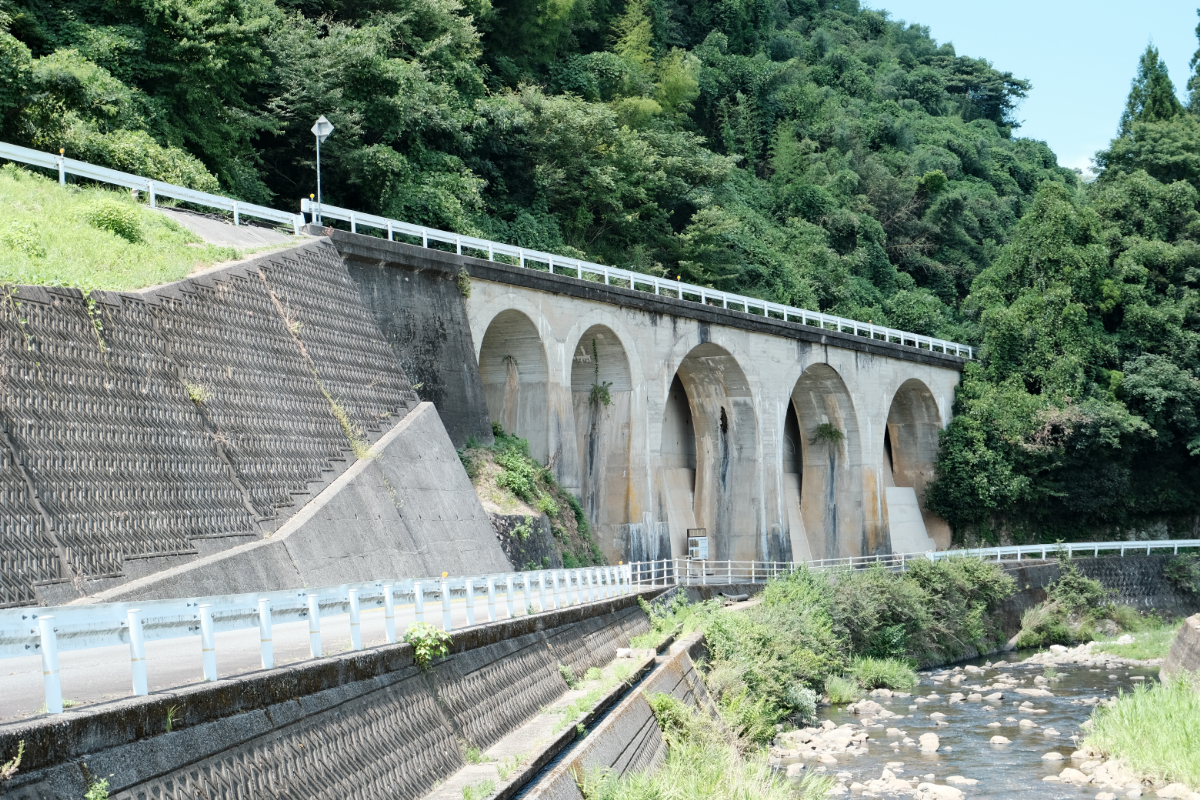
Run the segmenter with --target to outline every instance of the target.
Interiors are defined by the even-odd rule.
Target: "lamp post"
[[[333,124],[328,121],[324,115],[321,115],[311,129],[316,138],[317,191],[317,203],[316,212],[314,215],[314,222],[321,223],[321,218],[320,212],[321,202],[320,154],[320,144],[333,132],[334,128]]]

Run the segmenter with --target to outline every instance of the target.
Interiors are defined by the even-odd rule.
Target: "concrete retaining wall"
[[[406,375],[367,308],[338,251],[322,240],[136,293],[93,292],[91,307],[78,290],[20,286],[0,293],[0,606],[69,602],[271,535],[355,461],[354,451],[387,434],[419,403]],[[431,517],[465,523],[447,552],[463,551],[463,570],[504,569],[504,560],[473,493],[426,507],[429,491],[405,497],[406,511],[387,510],[388,500],[420,486],[426,466],[388,453],[348,490],[358,494],[372,520],[356,520],[352,508],[325,504],[325,511],[342,515],[336,532],[369,536],[390,516]],[[374,559],[370,546],[342,548],[334,536],[331,549],[312,548],[309,554],[361,581],[392,572],[394,559]],[[425,421],[393,435],[439,459],[453,453],[437,421]],[[271,585],[297,585],[295,553],[291,565],[273,555],[257,567]],[[440,556],[436,571],[456,568]],[[466,556],[486,549],[477,565]]]
[[[700,709],[716,717],[717,709],[694,665],[694,660],[706,653],[703,634],[697,632],[670,647],[669,654],[660,658],[657,666],[641,685],[613,709],[596,728],[553,769],[544,776],[524,796],[533,800],[584,800],[577,783],[597,771],[608,771],[618,776],[657,769],[666,758],[667,746],[647,698],[661,693],[672,695],[688,706]]]
[[[1184,671],[1200,673],[1200,614],[1196,614],[1183,622],[1164,663],[1161,669],[1161,674],[1165,676],[1177,674]]]
[[[170,797],[287,798],[419,797],[464,765],[459,740],[485,749],[567,691],[558,669],[560,663],[571,664],[578,672],[607,663],[630,638],[649,629],[634,595],[455,632],[452,655],[425,672],[413,666],[411,646],[404,644],[340,655],[229,680],[115,702],[81,711],[0,727],[0,753],[14,752],[19,739],[27,743],[21,771],[5,788],[5,797],[74,800],[85,793],[88,774],[109,779],[112,798],[123,800]],[[175,709],[173,730],[165,731],[169,710]]]

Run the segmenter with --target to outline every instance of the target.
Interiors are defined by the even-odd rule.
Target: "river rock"
[[[1065,760],[1065,756],[1061,753],[1052,751],[1044,754],[1041,758],[1045,761],[1060,761]]]
[[[937,751],[940,745],[940,741],[938,735],[931,733],[924,733],[919,738],[919,746],[921,751],[931,753]]]
[[[889,737],[898,736],[902,736],[905,734],[899,729],[894,727],[890,727],[886,729],[885,734]]]
[[[1058,731],[1052,727],[1047,728],[1043,729],[1043,735],[1047,737],[1052,737],[1060,735]]]
[[[1061,655],[1067,653],[1068,649],[1067,647],[1060,645],[1051,645],[1049,649],[1050,653],[1057,655]]]
[[[846,709],[854,714],[862,716],[877,716],[886,711],[880,704],[871,700],[864,699],[856,703],[849,704]]]
[[[986,725],[986,727],[994,728],[1003,726],[1002,725],[1002,723],[998,722],[991,722]]]
[[[1019,720],[1018,726],[1023,729],[1029,729],[1036,728],[1039,726],[1031,720],[1023,718]]]
[[[1055,696],[1046,689],[1021,687],[1015,689],[1015,692],[1020,695],[1031,697],[1050,697]]]
[[[915,797],[919,800],[962,800],[964,796],[963,792],[953,787],[949,786],[938,785],[930,783],[920,783]]]
[[[1110,792],[1100,792],[1095,796],[1095,800],[1115,800],[1115,794]]]
[[[966,697],[967,702],[980,702],[983,700],[983,696],[977,692],[973,692]]]
[[[887,698],[891,698],[893,694],[892,690],[885,688],[877,688],[870,693],[870,697]]]
[[[1080,785],[1085,785],[1091,781],[1090,777],[1078,770],[1071,768],[1065,768],[1059,775],[1060,781]]]
[[[798,779],[802,778],[805,767],[803,764],[798,763],[794,763],[787,766],[786,777],[790,779]]]
[[[986,701],[990,703],[995,702],[1001,702],[1004,698],[1004,694],[1000,692],[996,692],[983,698]]]
[[[940,712],[934,712],[929,715],[931,719],[939,720],[947,718],[945,714]]]
[[[974,675],[982,675],[985,670],[978,666],[973,665],[969,665],[964,667],[964,671],[969,674]]]
[[[980,782],[976,779],[972,779],[959,775],[951,775],[946,778],[947,783],[958,785],[976,785]]]
[[[1132,635],[1126,634],[1117,639],[1116,644],[1121,645],[1133,644],[1135,642],[1135,638]]]
[[[1008,744],[1012,741],[1003,736],[998,735],[991,737],[990,742],[992,744],[1003,745]]]
[[[836,758],[829,754],[825,753],[820,755],[817,760],[820,763],[826,765],[835,765],[838,763]]]
[[[1161,798],[1188,798],[1192,793],[1189,787],[1181,783],[1172,783],[1161,789],[1156,790],[1156,794]]]

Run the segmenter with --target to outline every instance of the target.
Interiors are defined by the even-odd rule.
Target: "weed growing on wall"
[[[109,782],[105,779],[93,779],[89,781],[87,793],[84,796],[84,800],[108,800],[109,796]]]
[[[490,778],[462,788],[462,796],[463,800],[483,800],[492,795],[495,791],[495,782]]]
[[[465,269],[461,269],[456,278],[456,285],[461,294],[465,298],[469,298],[471,294],[471,278]]]
[[[594,337],[591,342],[592,346],[594,373],[594,380],[589,393],[589,404],[607,406],[611,405],[611,381],[600,381],[600,369],[597,344]]]
[[[830,423],[822,423],[814,428],[813,433],[813,437],[816,441],[826,443],[832,447],[838,447],[845,438],[843,432]]]
[[[428,623],[418,622],[405,633],[404,641],[412,645],[414,652],[414,664],[423,669],[427,669],[433,660],[446,657],[449,651],[448,647],[452,638],[449,633]]]
[[[0,781],[5,781],[11,779],[17,772],[24,754],[25,746],[24,740],[20,740],[17,747],[17,751],[13,758],[6,762],[0,764]]]
[[[1137,628],[1142,618],[1133,610],[1107,602],[1108,593],[1100,582],[1086,577],[1079,570],[1073,560],[1065,558],[1060,560],[1060,578],[1048,587],[1046,601],[1026,611],[1022,617],[1022,627],[1016,643],[1018,648],[1036,648],[1055,644],[1070,645],[1095,639],[1099,629],[1104,628],[1114,632],[1123,628]]]

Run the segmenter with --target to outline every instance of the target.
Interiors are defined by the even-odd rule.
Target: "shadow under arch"
[[[580,503],[601,545],[611,557],[616,551],[608,544],[621,538],[621,530],[629,528],[630,516],[631,472],[630,468],[632,395],[633,385],[628,354],[620,339],[610,327],[594,323],[581,336],[574,350],[571,367],[571,394],[580,467]],[[633,559],[629,553],[622,553],[618,560]]]
[[[921,380],[907,379],[897,390],[890,404],[884,436],[883,481],[887,499],[889,531],[892,549],[896,552],[923,552],[933,546],[943,550],[950,545],[951,532],[948,524],[941,518],[924,509],[926,486],[933,480],[942,423],[940,411],[932,392]]]
[[[759,545],[761,522],[755,495],[759,471],[756,415],[749,383],[741,366],[730,352],[713,343],[702,343],[691,350],[682,360],[672,380],[665,407],[659,458],[662,468],[659,476],[660,514],[666,517],[672,549],[677,554],[687,553],[687,528],[704,528],[709,538],[709,559],[751,560],[764,558]]]
[[[813,559],[836,558],[874,553],[886,547],[886,542],[873,540],[866,529],[863,508],[863,478],[861,434],[851,395],[840,375],[829,365],[822,363],[807,367],[791,392],[801,446],[802,473],[798,515],[793,508],[790,518],[798,518],[803,524],[803,532],[792,532],[793,546],[798,547],[802,536]]]
[[[483,337],[479,358],[479,367],[490,419],[500,424],[506,432],[529,439],[531,456],[544,465],[548,457],[548,440],[549,370],[544,346],[534,322],[523,312],[510,309],[497,314],[490,323]]]

